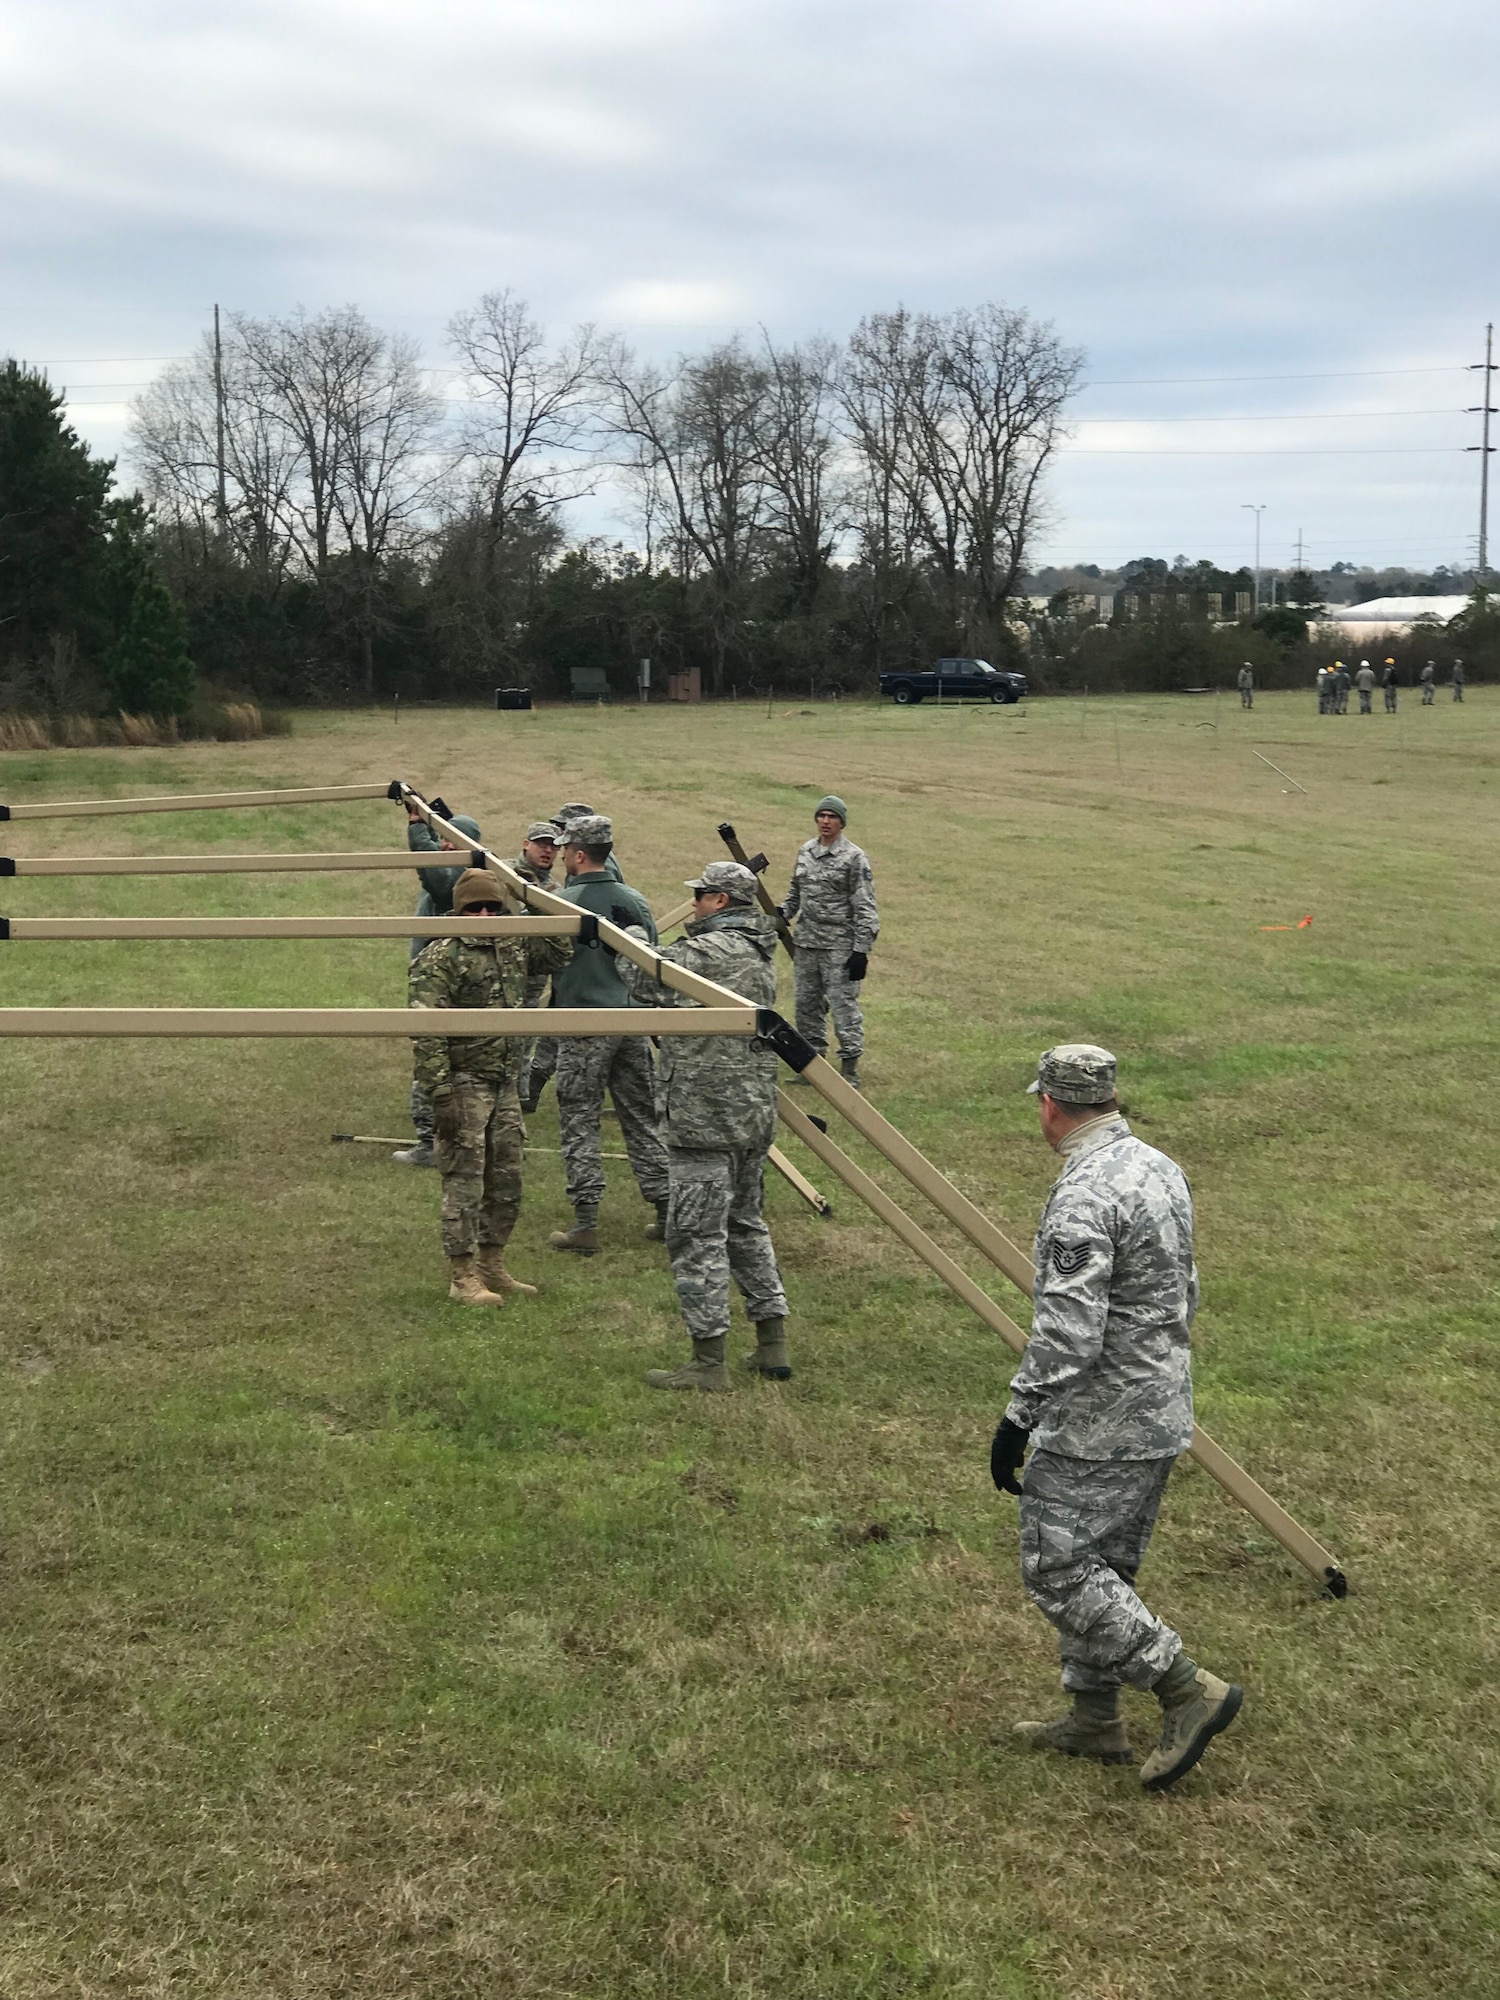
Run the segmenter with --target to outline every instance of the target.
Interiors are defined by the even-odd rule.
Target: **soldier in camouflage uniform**
[[[507,1294],[535,1292],[508,1274],[504,1254],[521,1206],[524,1130],[516,1094],[517,1044],[514,1038],[448,1038],[436,1033],[414,1041],[414,1078],[433,1106],[438,1166],[442,1174],[442,1241],[451,1266],[450,1298],[464,1305],[503,1306]],[[409,967],[409,1004],[416,1008],[517,1007],[523,1003],[528,979],[557,971],[569,961],[572,939],[501,937],[490,939],[447,938],[431,940]],[[463,872],[453,893],[454,914],[502,915],[506,910],[504,886],[493,873],[472,869]]]
[[[434,1145],[432,1107],[415,1080],[410,1089],[409,1110],[417,1138],[415,1146],[394,1151],[392,1161],[419,1168],[437,1168]],[[420,917],[451,915],[454,888],[467,862],[455,867],[418,869],[419,894],[414,913]],[[408,803],[407,845],[412,852],[458,852],[453,843],[434,834],[415,807]],[[440,813],[477,847],[482,839],[479,824],[470,817],[449,814],[444,808]],[[431,940],[415,937],[409,941],[409,957],[414,960]]]
[[[556,1037],[542,1037],[535,1043],[521,1095],[522,1110],[529,1115],[535,1112],[547,1083],[556,1073],[558,1058],[558,1043]],[[564,851],[568,828],[579,819],[599,817],[588,804],[575,801],[560,806],[549,824],[559,857]],[[623,883],[623,876],[617,859],[611,851],[603,871],[612,882]]]
[[[1193,1438],[1190,1331],[1198,1296],[1191,1193],[1179,1167],[1133,1135],[1117,1104],[1115,1058],[1096,1045],[1064,1044],[1043,1054],[1034,1084],[1042,1132],[1065,1161],[1044,1209],[1033,1250],[1036,1267],[1032,1332],[992,1446],[991,1473],[1000,1490],[1019,1494],[1021,1570],[1028,1592],[1059,1632],[1064,1688],[1074,1696],[1071,1712],[1054,1722],[1022,1724],[1018,1732],[1029,1745],[1112,1764],[1133,1762],[1118,1707],[1121,1684],[1155,1692],[1162,1709],[1162,1735],[1141,1772],[1146,1789],[1162,1790],[1188,1771],[1238,1711],[1243,1693],[1187,1659],[1180,1637],[1147,1609],[1134,1588],[1173,1459]],[[1016,1481],[1029,1441],[1035,1446],[1022,1483]]]
[[[775,1130],[777,1057],[741,1037],[663,1038],[656,1079],[658,1117],[670,1164],[671,1186],[665,1233],[679,1302],[692,1343],[692,1360],[681,1368],[649,1370],[645,1379],[655,1389],[722,1391],[730,1386],[724,1358],[730,1319],[730,1279],[738,1285],[756,1333],[756,1348],[743,1365],[765,1379],[787,1380],[791,1374],[785,1339],[787,1303],[763,1210],[763,1170]],[[690,887],[695,908],[681,941],[661,950],[660,958],[688,969],[763,1007],[774,1006],[776,932],[755,910],[755,876],[740,863],[712,861]],[[617,962],[620,976],[635,1001],[650,1006],[695,1005],[622,957]],[[631,933],[651,942],[643,928]]]
[[[842,798],[830,794],[820,800],[814,815],[818,834],[799,849],[789,892],[781,911],[788,920],[796,918],[795,994],[797,1030],[822,1055],[827,1049],[826,1015],[831,1011],[837,1034],[842,1075],[857,1088],[864,1037],[859,993],[879,926],[872,874],[867,856],[844,835],[849,811]]]
[[[654,1206],[664,1225],[669,1189],[667,1158],[656,1127],[649,1039],[644,1036],[559,1037],[557,1079],[560,1138],[574,1223],[570,1229],[554,1231],[548,1240],[555,1250],[591,1255],[597,1252],[597,1216],[606,1185],[599,1126],[606,1088],[615,1107],[628,1156],[643,1198]],[[637,892],[608,874],[606,865],[612,855],[611,821],[597,815],[572,820],[564,837],[565,899],[622,927],[641,924],[654,944],[656,931],[649,905]],[[571,959],[553,981],[554,1006],[624,1008],[631,1003],[617,971],[616,956],[601,944],[574,940]]]
[[[529,825],[519,853],[510,865],[524,880],[543,890],[555,891],[552,871],[557,849],[557,827],[549,820],[539,820]],[[519,1092],[523,1111],[535,1112],[540,1091],[556,1067],[556,1039],[548,1036],[524,1043],[520,1051]],[[546,974],[534,974],[527,980],[525,1004],[527,1008],[541,1007],[550,981]],[[535,1096],[531,1094],[531,1074],[533,1062],[540,1064]]]

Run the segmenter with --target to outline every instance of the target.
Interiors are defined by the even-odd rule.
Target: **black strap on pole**
[[[788,1021],[773,1009],[759,1007],[756,1011],[756,1039],[769,1048],[799,1074],[817,1057],[818,1052]]]

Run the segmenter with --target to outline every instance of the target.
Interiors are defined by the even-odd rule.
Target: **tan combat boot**
[[[515,1278],[505,1267],[505,1245],[481,1245],[478,1252],[477,1266],[479,1277],[492,1293],[508,1296],[536,1296],[538,1288]]]
[[[1013,1736],[1031,1748],[1091,1759],[1109,1765],[1134,1763],[1134,1757],[1127,1742],[1119,1710],[1118,1691],[1075,1693],[1070,1712],[1049,1722],[1029,1722],[1016,1725]]]
[[[502,1307],[505,1303],[504,1297],[488,1289],[477,1271],[475,1258],[471,1255],[450,1258],[451,1280],[448,1295],[449,1299],[462,1305]]]
[[[572,1252],[587,1256],[596,1255],[598,1248],[597,1230],[594,1225],[576,1224],[568,1230],[553,1231],[549,1237],[549,1244],[554,1250]]]
[[[742,1365],[746,1370],[769,1380],[783,1381],[790,1380],[792,1373],[786,1344],[784,1319],[778,1318],[755,1323],[756,1345],[754,1352],[744,1357]]]
[[[1162,1735],[1142,1767],[1141,1783],[1145,1789],[1157,1791],[1168,1788],[1197,1764],[1214,1736],[1226,1729],[1236,1716],[1244,1699],[1241,1687],[1223,1682],[1180,1654],[1152,1689],[1163,1709]]]
[[[724,1359],[725,1336],[693,1340],[693,1356],[690,1362],[676,1369],[657,1369],[648,1371],[644,1378],[647,1385],[657,1389],[689,1391],[724,1392],[731,1386]]]

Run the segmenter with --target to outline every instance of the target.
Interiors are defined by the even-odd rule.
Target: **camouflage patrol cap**
[[[685,886],[694,891],[715,891],[725,893],[733,903],[749,904],[754,902],[756,877],[748,867],[733,861],[713,861],[706,865],[699,878],[686,882]]]
[[[487,869],[466,869],[460,876],[453,891],[453,912],[457,917],[473,904],[491,902],[507,907],[506,888],[498,876]]]
[[[565,844],[596,848],[610,847],[613,842],[612,822],[608,817],[596,814],[586,814],[574,818],[565,824],[563,837]]]
[[[1043,1053],[1039,1060],[1037,1079],[1028,1086],[1028,1094],[1045,1094],[1061,1103],[1088,1105],[1106,1101],[1116,1094],[1116,1056],[1100,1046],[1085,1044],[1060,1044]]]
[[[560,829],[564,829],[571,820],[592,815],[593,809],[590,804],[575,801],[561,805],[553,816],[553,824]]]
[[[559,837],[559,828],[556,822],[549,820],[539,820],[528,825],[524,838],[528,841],[547,841],[555,845]]]

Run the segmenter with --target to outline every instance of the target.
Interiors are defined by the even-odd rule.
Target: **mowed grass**
[[[1007,1228],[1027,1238],[1053,1170],[1021,1088],[1048,1042],[1083,1036],[1114,1047],[1137,1129],[1184,1163],[1199,1200],[1199,1417],[1346,1563],[1354,1594],[1334,1604],[1194,1466],[1174,1475],[1144,1586],[1199,1658],[1246,1684],[1244,1717],[1175,1793],[1147,1799],[1134,1775],[1018,1754],[1008,1730],[1057,1701],[1053,1644],[1016,1578],[1014,1505],[990,1490],[985,1454],[1013,1364],[990,1335],[789,1141],[837,1209],[820,1222],[774,1181],[769,1206],[794,1308],[796,1380],[712,1399],[652,1396],[639,1376],[683,1349],[667,1268],[624,1166],[612,1163],[600,1258],[574,1266],[544,1247],[563,1210],[559,1160],[537,1150],[512,1264],[543,1296],[499,1315],[449,1306],[436,1231],[438,1186],[331,1132],[404,1133],[405,1043],[5,1042],[0,1869],[0,1993],[31,1996],[741,1997],[939,1995],[975,2000],[1248,2000],[1248,1996],[1492,1996],[1496,1916],[1497,1292],[1494,971],[1500,700],[1477,688],[1464,706],[1320,720],[1310,697],[1033,703],[1027,711],[781,706],[305,717],[289,742],[0,758],[3,799],[349,782],[402,774],[475,814],[507,853],[532,815],[579,796],[614,814],[628,878],[669,907],[731,819],[780,887],[822,791],[842,792],[875,866],[884,926],[868,987],[870,1097]],[[391,1004],[404,998],[404,950],[384,943],[3,944],[3,1004]],[[6,881],[8,914],[401,911],[415,884],[398,874]],[[370,805],[12,824],[6,852],[368,847],[401,840],[397,809]],[[1131,1734],[1145,1749],[1155,1706],[1131,1696]],[[557,1145],[550,1092],[531,1136]],[[964,1255],[1012,1312],[1025,1302]]]

